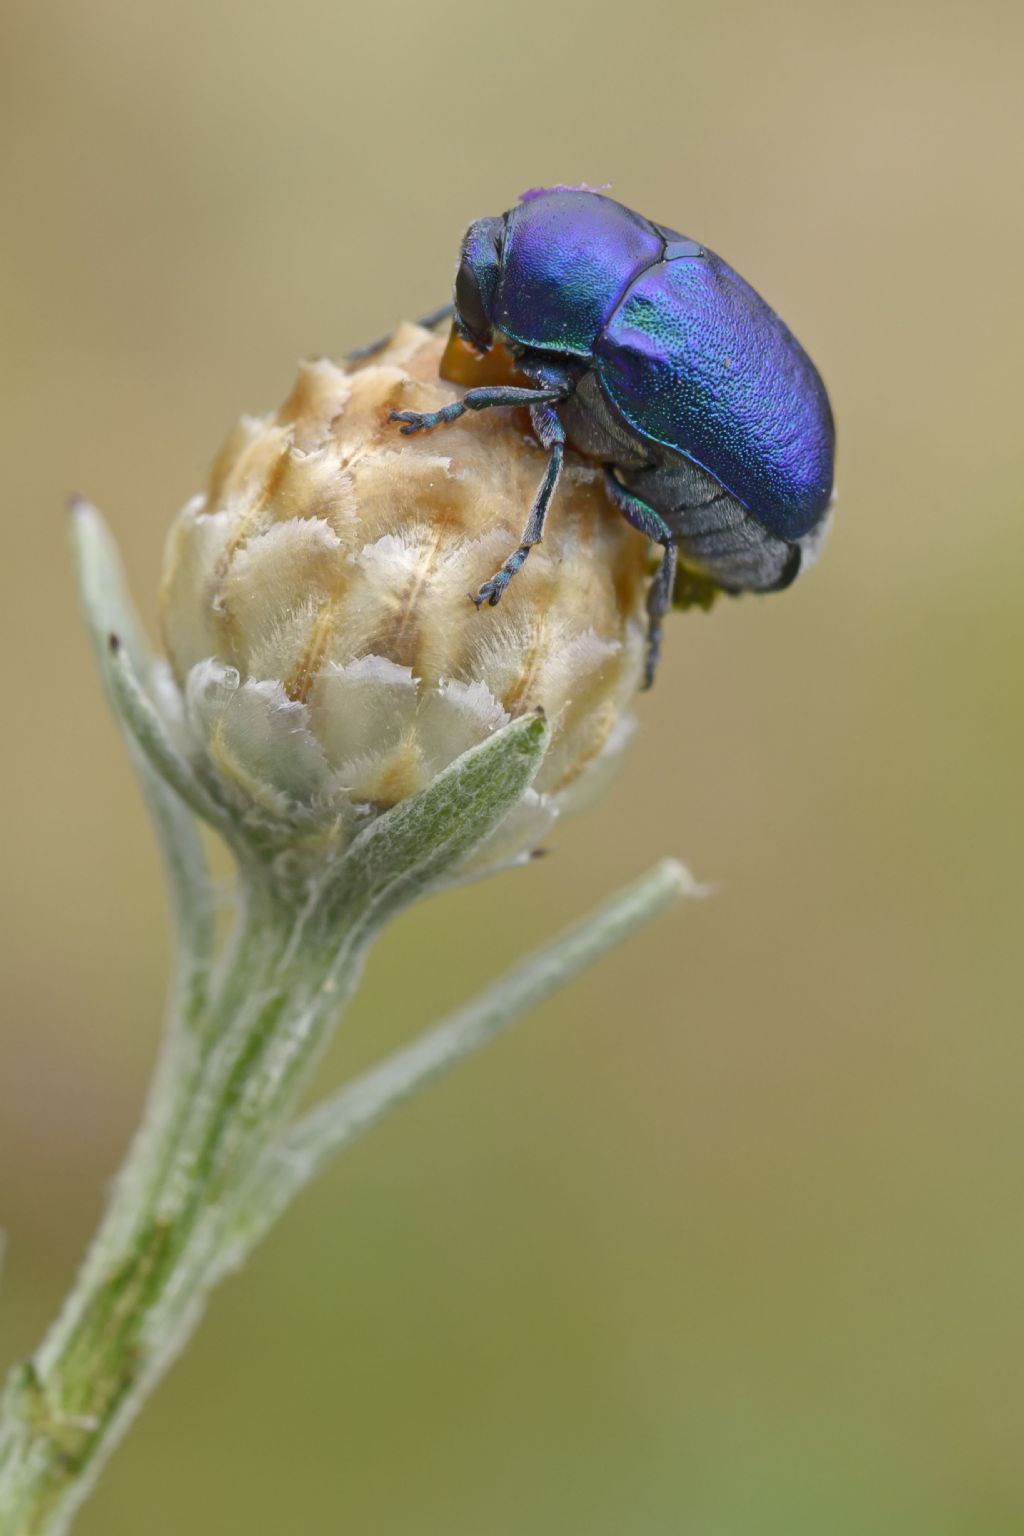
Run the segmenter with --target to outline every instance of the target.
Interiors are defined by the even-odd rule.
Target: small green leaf
[[[354,840],[343,861],[346,903],[356,896],[362,900],[362,916],[377,923],[453,870],[500,825],[529,787],[538,770],[548,746],[550,730],[540,713],[512,721],[483,743],[464,753],[419,794],[403,801],[377,819]]]
[[[177,977],[181,1015],[194,1018],[202,1008],[214,937],[212,888],[199,830],[189,809],[139,748],[133,731],[119,706],[115,658],[108,643],[112,634],[116,635],[136,678],[148,678],[151,665],[149,649],[129,595],[116,545],[97,510],[78,498],[71,504],[71,539],[80,594],[104,689],[125,735],[158,838],[166,870],[178,936]]]
[[[174,744],[165,723],[139,679],[119,635],[111,633],[107,639],[110,658],[108,679],[112,700],[119,719],[150,767],[180,798],[191,810],[229,836],[234,831],[229,816],[209,797],[195,776],[190,766]]]

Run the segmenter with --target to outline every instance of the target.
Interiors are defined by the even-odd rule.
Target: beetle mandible
[[[816,368],[785,324],[748,284],[713,251],[591,189],[559,187],[528,192],[507,214],[474,221],[462,242],[452,305],[431,319],[453,316],[453,331],[481,355],[503,345],[530,387],[499,384],[469,389],[461,399],[433,413],[392,412],[405,434],[440,426],[471,410],[525,405],[549,461],[517,548],[472,599],[495,605],[542,535],[568,445],[603,462],[610,497],[629,522],[664,550],[648,595],[649,630],[645,684],[651,686],[659,654],[662,620],[678,589],[683,604],[710,592],[776,591],[788,586],[818,551],[832,501],[834,428],[828,396]]]

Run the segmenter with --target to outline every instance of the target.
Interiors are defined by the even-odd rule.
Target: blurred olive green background
[[[1021,10],[1008,4],[540,4],[385,4],[5,0],[2,15],[2,281],[3,1035],[0,1056],[0,1208],[9,1243],[0,1320],[2,1362],[32,1347],[69,1281],[137,1112],[157,1041],[167,955],[159,867],[137,793],[100,696],[78,618],[61,518],[69,491],[88,493],[109,517],[150,620],[165,529],[238,413],[276,405],[302,353],[336,354],[445,299],[461,229],[536,183],[587,181],[720,249],[792,323],[829,382],[839,427],[839,514],[822,566],[786,597],[676,619],[629,767],[606,803],[558,833],[554,858],[413,912],[382,941],[324,1081],[405,1038],[548,932],[667,851],[684,856],[716,894],[672,916],[370,1137],[296,1208],[251,1266],[218,1296],[197,1340],[130,1435],[76,1529],[86,1536],[332,1531],[414,1536],[1018,1533],[1024,1526],[1024,1054],[1020,1000],[1022,426]]]

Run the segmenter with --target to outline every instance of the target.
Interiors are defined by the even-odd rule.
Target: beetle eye
[[[486,349],[490,344],[493,331],[492,307],[496,290],[499,266],[499,245],[505,222],[501,218],[480,219],[470,227],[464,240],[455,283],[455,296],[456,315],[465,331],[478,346]]]
[[[489,344],[491,326],[485,310],[478,277],[471,265],[465,259],[460,265],[455,282],[455,303],[458,317],[469,336],[482,347]]]

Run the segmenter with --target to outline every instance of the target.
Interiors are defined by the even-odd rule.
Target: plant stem
[[[354,988],[371,935],[353,913],[340,939],[276,903],[268,887],[251,887],[238,939],[201,1025],[202,1044],[194,1029],[175,1028],[142,1129],[126,1161],[112,1204],[62,1314],[32,1361],[15,1370],[6,1389],[0,1433],[0,1536],[59,1536],[68,1523],[131,1418],[199,1319],[208,1292],[222,1271],[219,1259],[254,1167],[294,1106],[326,1033]]]
[[[187,1012],[173,1019],[144,1120],[120,1175],[112,1202],[67,1303],[34,1358],[13,1371],[0,1402],[0,1536],[61,1536],[132,1417],[198,1323],[209,1290],[251,1250],[295,1195],[340,1149],[426,1082],[473,1051],[683,894],[700,892],[682,866],[667,860],[522,963],[451,1018],[384,1061],[294,1125],[291,1116],[322,1045],[353,990],[372,937],[403,902],[394,880],[371,880],[375,855],[372,841],[360,877],[308,891],[304,902],[277,890],[264,868],[248,866],[235,935],[200,1009],[193,990],[176,993]],[[401,883],[407,900],[421,888],[417,876]]]

